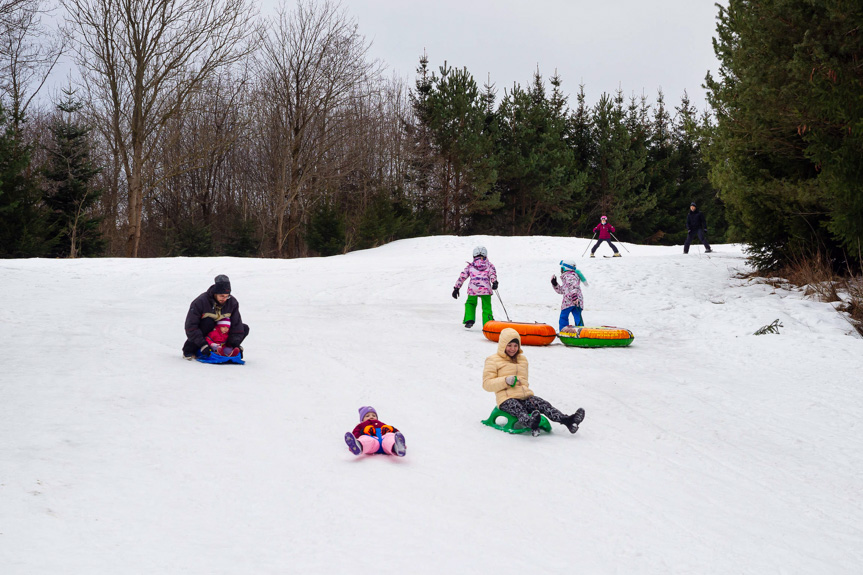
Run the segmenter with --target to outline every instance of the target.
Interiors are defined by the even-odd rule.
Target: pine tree
[[[527,91],[517,84],[505,97],[498,110],[499,134],[497,149],[500,165],[500,184],[509,216],[508,226],[512,234],[556,233],[567,229],[585,186],[586,175],[577,169],[574,151],[569,142],[569,124],[566,100],[560,88],[560,80],[556,75],[551,79],[552,95],[547,97],[541,75],[536,71],[531,86]]]
[[[475,81],[466,68],[454,69],[444,63],[429,99],[431,113],[430,126],[433,141],[441,160],[440,189],[444,230],[459,233],[474,213],[493,209],[499,205],[499,198],[493,187],[497,176],[493,151],[493,141],[486,129],[487,107]]]
[[[711,242],[718,243],[725,241],[726,223],[724,206],[708,177],[708,165],[704,156],[707,145],[706,138],[710,133],[711,128],[709,116],[700,117],[685,92],[677,108],[672,127],[673,157],[673,166],[676,177],[674,194],[669,200],[668,209],[664,211],[672,224],[668,227],[676,233],[669,234],[670,243],[682,243],[686,235],[685,220],[689,210],[690,203],[694,201],[705,216],[708,223]]]
[[[858,248],[863,237],[863,116],[863,67],[863,6],[858,2],[839,2],[828,0],[730,0],[727,8],[720,7],[714,49],[721,64],[718,78],[707,76],[708,98],[717,120],[710,148],[711,180],[728,206],[728,216],[735,238],[749,243],[754,263],[762,268],[778,267],[801,254],[827,250],[836,264],[859,258]]]
[[[8,116],[4,107],[0,101],[0,257],[44,257],[48,254],[55,239],[40,201],[41,197],[37,181],[30,164],[30,148],[19,140],[21,131],[15,129],[23,123],[23,119],[19,118],[14,121]]]
[[[330,256],[343,253],[346,241],[345,228],[345,218],[330,201],[324,201],[312,213],[306,231],[306,242],[311,250],[322,256]]]
[[[49,128],[54,141],[47,147],[48,159],[44,174],[48,188],[43,201],[51,211],[50,222],[59,233],[59,240],[52,251],[52,255],[60,257],[65,256],[72,257],[100,255],[104,252],[106,243],[99,230],[101,218],[91,214],[101,195],[101,190],[95,186],[93,180],[102,170],[90,160],[90,128],[77,121],[76,115],[82,108],[82,103],[74,98],[73,92],[67,90],[65,99],[56,105],[58,111]]]
[[[592,228],[599,220],[600,214],[606,214],[618,230],[627,230],[631,225],[630,218],[644,213],[653,207],[655,199],[651,197],[645,182],[646,149],[636,141],[630,131],[638,122],[639,111],[630,109],[629,119],[624,109],[622,92],[618,91],[614,98],[603,93],[593,110],[593,121],[596,152],[592,162],[588,186],[589,192],[585,223]]]

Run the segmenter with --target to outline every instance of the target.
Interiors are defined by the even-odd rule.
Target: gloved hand
[[[460,294],[460,288],[454,288],[452,293],[452,297],[457,300]]]
[[[559,286],[558,285],[556,275],[553,275],[551,279],[551,284],[555,287]]]
[[[493,290],[497,290],[498,286],[498,282],[496,279],[492,284],[492,288]]]
[[[200,348],[199,352],[201,357],[206,358],[210,357],[211,353],[211,348],[207,345],[205,345]]]
[[[517,376],[506,376],[505,381],[509,386],[513,387],[517,382]]]

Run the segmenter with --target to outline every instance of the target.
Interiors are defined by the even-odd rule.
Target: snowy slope
[[[6,304],[0,325],[9,338],[0,375],[0,571],[3,575],[155,573],[232,574],[339,573],[512,573],[523,570],[586,574],[863,573],[863,436],[859,422],[863,409],[863,342],[832,306],[736,276],[746,268],[738,246],[719,246],[711,258],[674,248],[629,246],[622,259],[580,258],[587,240],[558,238],[438,237],[409,240],[337,257],[299,260],[201,259],[0,260],[0,287]],[[576,257],[586,278],[586,324],[619,325],[635,332],[634,345],[621,349],[527,348],[533,390],[566,412],[584,406],[588,417],[576,436],[556,425],[553,434],[537,438],[507,435],[479,425],[495,402],[481,387],[481,367],[496,345],[460,325],[463,301],[450,298],[453,283],[478,242],[484,244],[499,272],[501,297],[512,320],[556,323],[560,299],[548,283],[562,257]],[[228,273],[250,330],[245,366],[211,366],[181,360],[182,323],[190,301],[208,287],[216,273]],[[366,403],[407,435],[406,458],[352,457],[341,439]],[[780,335],[751,335],[776,318],[784,324]],[[496,319],[505,316],[495,298]]]

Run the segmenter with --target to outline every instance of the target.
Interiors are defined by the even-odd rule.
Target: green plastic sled
[[[494,407],[489,417],[480,423],[508,433],[517,434],[522,434],[531,430],[519,423],[516,417],[499,409],[498,407]],[[546,417],[542,414],[539,429],[551,434],[551,425]],[[499,425],[495,420],[500,416],[506,418],[507,422],[505,425]]]

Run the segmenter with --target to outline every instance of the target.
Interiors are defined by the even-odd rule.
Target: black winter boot
[[[469,329],[472,328],[475,322],[473,321],[468,321],[464,323],[465,328]]]
[[[532,436],[537,437],[540,433],[541,414],[538,410],[531,413],[531,414],[527,423],[527,427],[531,429]]]
[[[577,432],[579,428],[579,424],[583,421],[585,416],[585,412],[583,408],[578,408],[576,412],[571,415],[561,419],[561,423],[566,426],[569,430],[573,434]]]

